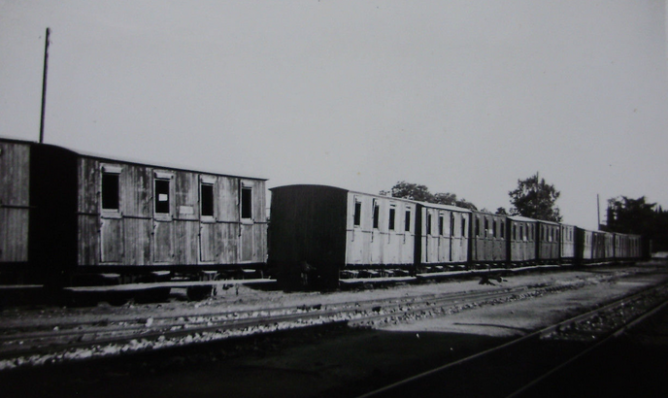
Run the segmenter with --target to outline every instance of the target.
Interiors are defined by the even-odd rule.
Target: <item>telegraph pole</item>
[[[43,81],[42,94],[41,112],[40,131],[40,135],[39,144],[43,143],[44,133],[45,104],[46,96],[47,79],[48,59],[48,54],[49,40],[50,30],[47,26],[46,31],[45,47],[44,54]]]

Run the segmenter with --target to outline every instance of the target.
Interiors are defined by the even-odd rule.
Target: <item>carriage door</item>
[[[240,262],[253,262],[253,257],[254,243],[253,200],[254,192],[252,183],[248,182],[240,182],[239,192],[240,234],[240,243],[241,249],[239,254],[240,256]]]
[[[172,200],[174,189],[174,174],[167,172],[155,172],[154,177],[154,194],[153,198],[154,210],[154,217],[152,239],[153,263],[168,263],[172,262],[174,257],[173,230],[173,224],[172,219],[174,205]]]
[[[216,230],[215,205],[214,197],[216,178],[211,176],[200,176],[200,219],[199,242],[199,260],[203,263],[210,263],[215,261],[217,252],[216,247],[216,240],[215,236]]]
[[[120,211],[121,197],[120,180],[122,168],[116,165],[102,165],[101,170],[101,186],[100,190],[101,194],[100,207],[101,205],[100,218],[100,260],[104,263],[115,263],[123,261],[123,228],[121,210]]]

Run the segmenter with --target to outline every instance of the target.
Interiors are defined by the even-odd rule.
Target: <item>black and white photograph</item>
[[[302,398],[461,397],[668,397],[668,81],[668,1],[664,0],[245,0],[166,0],[104,1],[0,0],[0,389],[2,397],[287,397]]]

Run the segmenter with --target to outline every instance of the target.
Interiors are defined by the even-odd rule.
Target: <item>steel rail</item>
[[[356,397],[359,398],[367,398],[377,396],[412,382],[416,381],[445,370],[485,356],[515,345],[533,338],[539,337],[558,329],[559,327],[574,323],[591,317],[601,312],[615,308],[626,302],[643,296],[648,295],[668,286],[668,283],[663,283],[623,297],[613,301],[603,306],[549,326],[540,329],[518,338],[469,356],[443,365],[399,381]],[[653,312],[658,311],[658,308],[653,308]]]

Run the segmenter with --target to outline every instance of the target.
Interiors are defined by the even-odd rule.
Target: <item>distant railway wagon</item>
[[[338,286],[339,277],[380,276],[390,274],[407,274],[413,269],[416,250],[416,238],[419,234],[418,202],[351,191],[333,187],[317,185],[294,185],[272,188],[269,259],[270,265],[276,267],[279,279],[289,285],[299,284],[302,278],[309,278],[314,284],[318,281],[326,287]]]
[[[371,194],[318,185],[292,185],[272,188],[269,260],[270,267],[277,270],[277,278],[284,288],[290,289],[300,286],[335,288],[341,283],[353,282],[363,278],[392,278],[413,275],[420,278],[426,278],[453,271],[486,269],[491,271],[538,264],[553,264],[569,263],[585,264],[616,260],[614,234],[586,230],[569,225],[517,216],[498,215],[455,207]],[[639,258],[639,251],[631,252],[633,236],[620,234],[617,239],[629,248],[629,258]],[[626,252],[625,246],[619,247]]]
[[[452,206],[419,202],[418,207],[418,231],[419,241],[417,246],[420,270],[429,271],[442,271],[444,265],[462,265],[468,263],[469,230],[471,214],[470,210]]]
[[[13,142],[2,140],[3,149],[16,154],[11,160],[13,167],[21,170],[20,177],[12,176],[6,180],[3,170],[3,185],[21,193],[21,210],[28,204],[30,233],[26,259],[25,248],[21,257],[42,281],[61,285],[76,284],[78,280],[90,281],[89,276],[117,273],[127,280],[160,279],[173,272],[192,278],[238,272],[242,269],[261,269],[266,261],[265,180],[155,166],[85,155],[52,145]],[[25,236],[24,221],[3,225],[3,234]],[[13,218],[23,220],[26,216],[22,214]]]
[[[504,230],[507,223],[505,216],[473,211],[472,213],[470,245],[470,261],[477,266],[499,266],[507,261],[506,251],[507,253],[505,233]]]
[[[510,264],[533,264],[536,260],[536,220],[520,216],[507,216],[507,221],[508,229],[507,233],[508,239],[508,249],[507,249]]]
[[[560,235],[561,239],[560,246],[561,247],[560,254],[560,259],[562,263],[573,263],[575,259],[575,226],[571,225],[564,224],[560,224]]]

